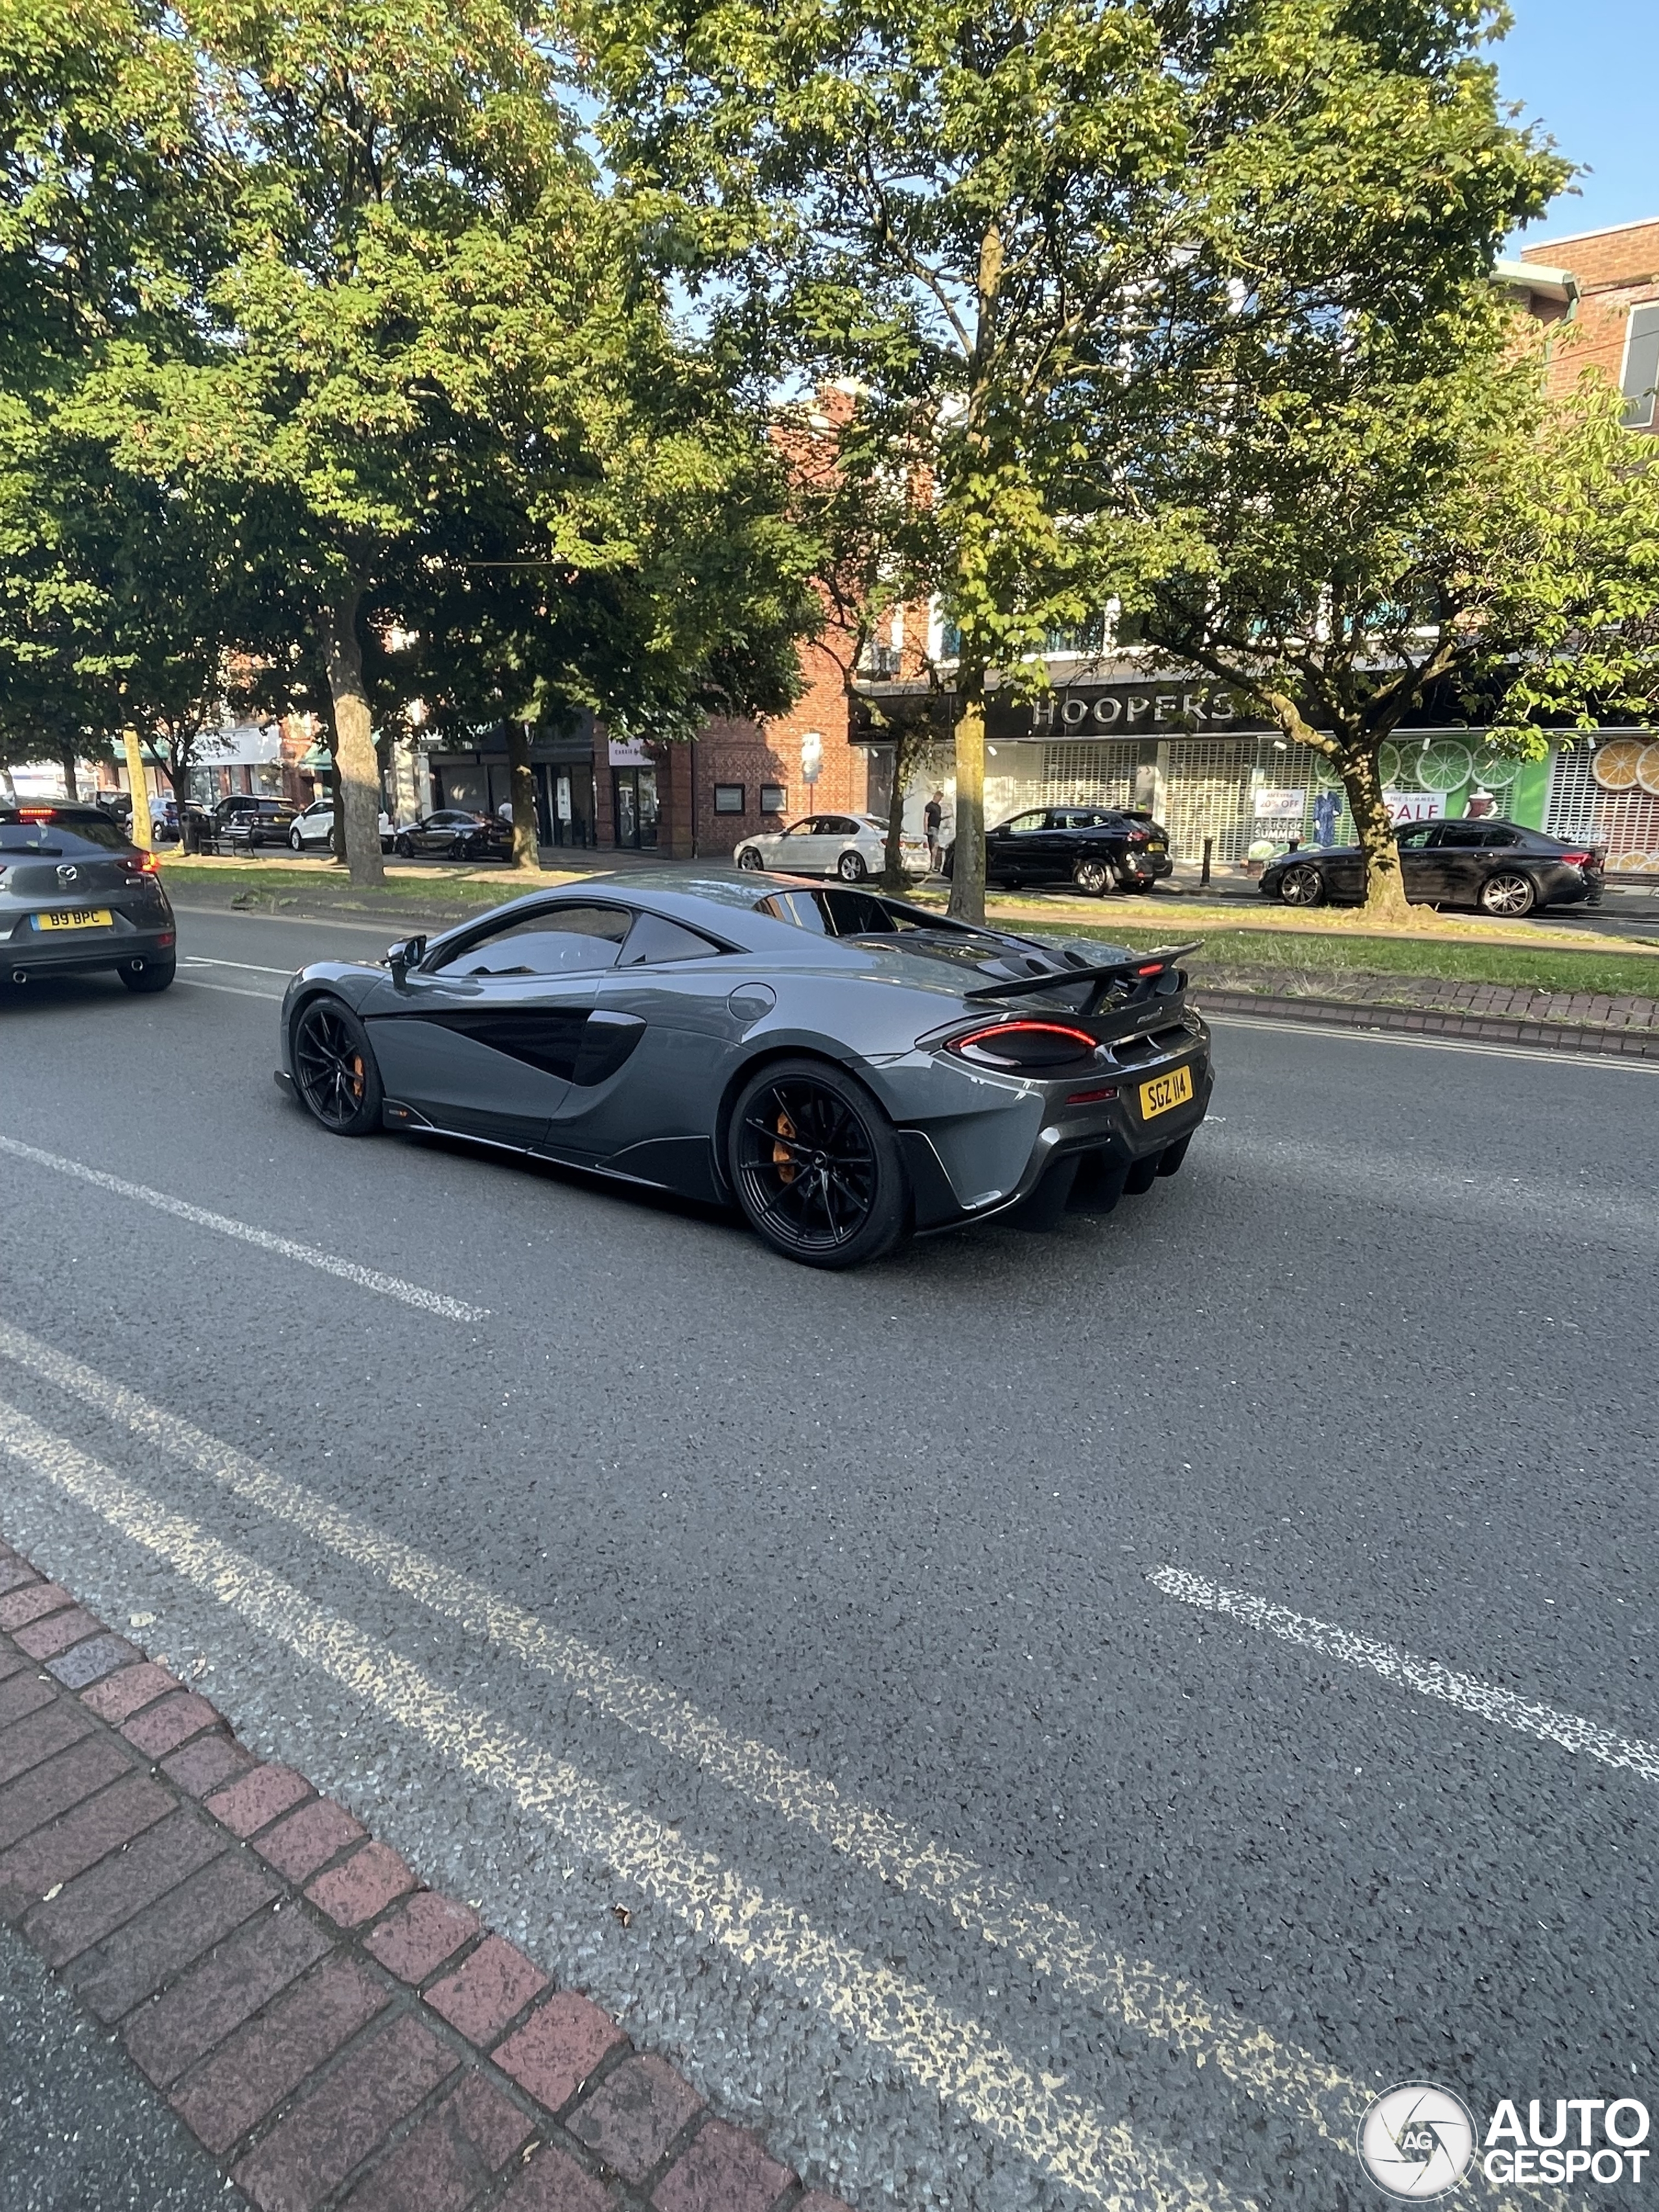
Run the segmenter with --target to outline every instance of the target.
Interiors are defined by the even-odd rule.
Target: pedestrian
[[[937,872],[939,865],[941,850],[941,830],[944,809],[944,793],[942,787],[935,787],[924,809],[924,826],[929,859],[930,872]]]

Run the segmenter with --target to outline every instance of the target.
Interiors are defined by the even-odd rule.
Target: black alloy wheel
[[[757,850],[751,847],[743,847],[736,855],[736,865],[741,870],[750,872],[759,872],[763,866],[762,856]]]
[[[457,861],[465,860],[467,857],[467,847],[464,839],[458,836],[453,839],[447,849],[447,858]]]
[[[173,983],[176,975],[177,955],[170,953],[159,957],[137,959],[123,963],[117,971],[122,982],[130,992],[139,994],[150,994],[165,991]]]
[[[1103,896],[1112,879],[1112,872],[1105,860],[1097,857],[1085,857],[1076,860],[1072,872],[1072,878],[1075,886],[1087,896],[1097,897]]]
[[[359,1018],[337,1000],[323,996],[308,1001],[295,1021],[291,1041],[291,1061],[296,1091],[315,1119],[333,1133],[354,1137],[368,1134],[380,1126],[384,1091],[367,1031]]]
[[[411,860],[414,856],[414,848],[408,835],[400,835],[394,840],[394,851],[400,857]]]
[[[1292,907],[1310,908],[1322,904],[1325,896],[1325,887],[1322,872],[1317,867],[1306,864],[1297,864],[1286,868],[1279,879],[1279,896],[1283,902]]]
[[[865,880],[868,872],[861,854],[855,851],[848,851],[842,854],[837,860],[836,873],[842,880],[850,883],[857,883]]]
[[[1521,918],[1528,915],[1537,902],[1536,889],[1529,878],[1518,872],[1508,871],[1490,877],[1481,886],[1477,899],[1481,911],[1494,918]]]
[[[752,1227],[779,1253],[800,1263],[831,1270],[858,1266],[890,1252],[908,1232],[909,1189],[896,1136],[883,1111],[860,1085],[826,1062],[802,1059],[769,1066],[744,1089],[733,1109],[729,1141],[731,1178],[742,1211]]]

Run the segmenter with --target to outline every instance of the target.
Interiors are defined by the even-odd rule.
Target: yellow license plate
[[[1140,1112],[1143,1119],[1150,1119],[1193,1099],[1194,1089],[1190,1066],[1183,1066],[1165,1075],[1139,1085]]]
[[[45,932],[112,927],[112,915],[109,909],[80,909],[36,915],[33,918],[36,930]]]

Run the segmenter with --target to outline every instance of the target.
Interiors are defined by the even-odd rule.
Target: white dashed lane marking
[[[1659,1745],[1624,1736],[1583,1717],[1523,1697],[1396,1647],[1167,1565],[1152,1571],[1147,1578],[1165,1594],[1200,1609],[1224,1615],[1300,1647],[1373,1673],[1391,1684],[1613,1767],[1634,1773],[1648,1783],[1659,1782]]]
[[[0,1153],[58,1173],[106,1193],[139,1202],[173,1218],[298,1262],[411,1307],[459,1322],[477,1322],[488,1318],[489,1310],[425,1288],[383,1272],[194,1205],[171,1195],[1,1134]]]

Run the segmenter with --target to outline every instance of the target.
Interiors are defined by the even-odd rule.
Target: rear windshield
[[[17,809],[0,811],[0,850],[46,854],[88,854],[98,850],[120,852],[130,849],[130,839],[118,823],[100,812]]]
[[[835,938],[894,934],[939,925],[939,919],[923,909],[913,908],[859,890],[829,888],[793,890],[770,894],[755,902],[757,910],[815,933]]]

